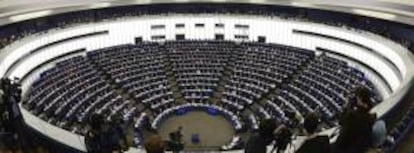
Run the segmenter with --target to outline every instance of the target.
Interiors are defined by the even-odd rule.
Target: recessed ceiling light
[[[290,3],[292,6],[303,7],[313,7],[314,5],[310,3],[302,2],[292,2]]]
[[[136,0],[135,2],[139,4],[146,4],[151,3],[151,0]]]
[[[9,17],[10,20],[15,22],[30,19],[41,17],[51,14],[53,12],[50,10],[43,10],[45,11],[32,12],[16,15]]]
[[[100,8],[107,7],[111,6],[111,3],[105,2],[101,2],[103,3],[98,3],[90,5],[89,9],[90,8],[92,9],[96,8]]]
[[[266,1],[267,0],[250,0],[251,3],[262,3]]]
[[[173,1],[180,2],[188,2],[190,0],[175,0]]]
[[[389,13],[382,12],[369,10],[359,9],[353,9],[352,11],[355,13],[366,16],[374,17],[379,18],[386,19],[390,20],[396,18],[396,15]]]

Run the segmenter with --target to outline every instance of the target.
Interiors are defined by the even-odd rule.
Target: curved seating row
[[[162,113],[158,114],[152,123],[151,126],[153,129],[157,129],[162,121],[164,119],[173,114],[178,113],[177,111],[182,111],[199,110],[208,111],[206,112],[212,111],[215,113],[221,114],[222,115],[231,122],[233,126],[236,131],[242,130],[243,126],[241,119],[231,111],[219,106],[210,104],[198,103],[188,103],[186,104],[177,106],[169,108],[163,111]]]
[[[247,109],[252,113],[240,117],[249,124],[248,129],[256,129],[262,119],[271,117],[276,118],[283,122],[288,122],[289,118],[286,113],[292,111],[302,115],[312,111],[319,111],[325,121],[335,122],[337,114],[340,113],[349,93],[358,85],[366,86],[373,92],[372,97],[377,104],[381,99],[374,87],[361,71],[351,67],[344,61],[331,57],[327,54],[317,55],[311,51],[274,44],[252,43],[237,43],[225,41],[202,41],[189,40],[159,43],[146,42],[134,45],[130,44],[111,47],[99,50],[88,52],[86,57],[81,56],[58,62],[56,66],[42,73],[39,79],[33,83],[25,106],[34,113],[44,119],[54,124],[69,130],[80,129],[92,113],[99,113],[107,115],[109,119],[120,116],[127,122],[136,122],[135,116],[140,115],[137,105],[141,104],[156,114],[164,114],[179,106],[198,105],[214,107],[218,107],[238,116]],[[132,99],[124,98],[123,94],[129,95]],[[149,121],[155,123],[160,120]],[[178,103],[180,97],[184,98]]]

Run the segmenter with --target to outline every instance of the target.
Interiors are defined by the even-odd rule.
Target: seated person
[[[369,148],[369,152],[382,152],[381,147],[385,142],[387,139],[387,133],[386,124],[383,120],[379,120],[375,122],[372,128],[372,145],[370,149]]]
[[[306,130],[307,136],[306,140],[304,142],[296,152],[297,153],[329,153],[330,149],[329,141],[329,137],[327,135],[323,136],[319,136],[316,132],[318,128],[319,124],[319,118],[316,113],[311,112],[313,113],[308,114],[304,122],[304,129]]]

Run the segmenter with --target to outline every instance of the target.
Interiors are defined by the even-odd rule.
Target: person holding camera
[[[316,133],[319,125],[320,123],[320,119],[317,113],[313,112],[310,112],[306,117],[303,126],[306,134],[307,134],[306,138],[304,142],[296,152],[297,153],[329,153],[330,151],[329,137],[326,135],[319,135]]]
[[[363,153],[368,150],[372,143],[372,127],[376,120],[376,115],[369,112],[372,107],[371,94],[370,90],[364,87],[359,87],[354,91],[355,96],[351,96],[342,113],[339,119],[339,123],[341,128],[339,135],[334,146],[334,153]]]
[[[271,153],[275,152],[277,153],[281,153],[286,152],[284,151],[289,148],[287,147],[291,144],[292,140],[293,133],[292,129],[287,126],[286,126],[283,124],[282,124],[275,130],[274,134],[274,138],[275,142],[272,150]]]
[[[277,126],[275,120],[271,119],[265,119],[267,120],[263,120],[259,125],[259,128],[258,133],[254,133],[247,141],[244,148],[245,152],[246,153],[266,153],[267,151],[267,146],[273,142],[274,137],[273,133]]]

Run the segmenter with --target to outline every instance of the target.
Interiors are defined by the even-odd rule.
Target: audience
[[[333,147],[334,152],[354,153],[365,152],[370,148],[379,146],[384,142],[386,131],[385,123],[380,121],[375,122],[377,116],[369,113],[373,103],[371,99],[369,88],[361,87],[356,90],[356,99],[350,99],[341,116],[339,123],[341,127],[340,134],[336,142]],[[85,135],[85,142],[87,145],[88,152],[111,152],[115,150],[119,150],[119,145],[114,132],[123,133],[122,128],[116,127],[115,129],[107,125],[97,125],[97,122],[106,122],[95,116],[96,121],[92,121],[91,130]],[[310,113],[306,118],[304,122],[304,127],[307,134],[307,139],[297,152],[329,152],[326,146],[327,140],[327,136],[317,136],[316,133],[320,122],[316,114]],[[246,153],[254,152],[257,153],[266,152],[266,147],[273,139],[273,131],[277,124],[271,120],[262,120],[259,128],[259,132],[252,135],[247,142],[245,148]],[[300,86],[308,86],[310,91],[317,93],[313,88],[319,84],[310,85],[306,84],[305,80],[313,84],[313,80],[324,81],[316,76],[319,70],[314,69],[316,73],[305,72],[310,76],[303,76],[296,80],[296,84],[288,89],[295,92],[283,94],[278,100],[282,103],[288,103],[290,99],[295,106],[299,106],[300,112],[306,112],[307,108],[296,102],[296,97],[304,97],[308,95],[300,93],[301,88],[296,88]],[[54,24],[60,25],[56,27],[66,26],[75,23],[98,21],[109,18],[125,16],[115,13],[100,12],[93,16],[92,20],[88,20],[88,16],[77,15],[75,19],[68,21],[61,19],[69,23],[52,23],[51,19],[51,25],[44,26],[43,29],[54,28]],[[43,30],[39,24],[32,29],[27,29],[23,27],[15,27],[22,30],[21,34],[16,34],[12,32],[0,40],[0,47],[3,47],[25,35],[35,33]],[[144,145],[148,153],[153,153],[164,152],[165,145],[159,136],[151,139]],[[237,107],[239,103],[244,104],[243,101],[238,102],[232,99],[240,98],[246,95],[240,96],[229,91],[229,96],[226,98],[232,98],[229,103],[229,107],[233,105]],[[0,119],[6,118],[7,114],[0,107]],[[337,107],[334,103],[331,109],[326,111],[327,117]],[[285,128],[282,133],[286,132],[286,136],[290,130]],[[279,113],[284,117],[283,113],[275,109],[275,112]],[[362,26],[374,26],[358,23]],[[114,100],[114,104],[123,102]],[[135,12],[135,15],[143,13],[144,12]],[[324,95],[318,97],[323,100]],[[76,108],[68,105],[67,108]],[[321,65],[315,68],[319,68],[325,66]],[[0,105],[3,103],[0,97]],[[297,122],[291,122],[295,126]],[[125,139],[122,133],[121,138]],[[49,110],[54,110],[52,106]],[[166,102],[170,103],[169,98]],[[4,31],[13,31],[5,29]],[[226,89],[230,91],[235,89]],[[107,94],[111,96],[116,94]],[[77,113],[68,113],[72,115]],[[68,111],[60,111],[64,113]],[[0,124],[4,124],[4,122],[0,122]],[[251,99],[252,96],[247,96]],[[20,100],[16,99],[17,103]],[[33,101],[38,103],[38,100]]]
[[[330,153],[329,138],[327,135],[319,135],[316,133],[320,122],[320,120],[317,114],[312,112],[307,115],[304,122],[304,129],[306,130],[307,136],[305,141],[304,142],[296,152],[297,153]]]
[[[377,147],[382,144],[384,138],[385,128],[385,124],[380,122],[375,122],[376,118],[375,115],[368,113],[372,106],[372,102],[370,99],[370,91],[365,88],[359,88],[356,92],[356,97],[355,102],[350,101],[350,102],[345,109],[341,117],[340,124],[342,128],[336,144],[334,148],[342,152],[363,152],[371,146]],[[105,148],[107,144],[114,145],[118,145],[112,139],[120,139],[118,138],[114,138],[102,140],[101,135],[102,137],[113,135],[114,132],[123,133],[122,129],[117,127],[115,129],[105,124],[101,127],[93,127],[87,134],[85,138],[91,152],[105,152]],[[324,150],[320,152],[325,152],[326,137],[320,136],[316,136],[316,131],[320,121],[316,115],[309,114],[305,120],[304,127],[307,133],[307,139],[298,152],[309,149],[301,149],[309,147],[316,150],[319,149]],[[259,133],[252,135],[246,145],[246,152],[259,152],[266,151],[265,145],[271,142],[273,138],[272,132],[268,133],[268,130],[272,128],[272,124],[266,123],[266,120],[260,122]],[[287,102],[284,100],[292,100],[292,97],[298,97],[302,94],[297,86],[302,86],[302,80],[311,80],[307,82],[312,82],[311,77],[303,77],[295,81],[298,83],[288,89],[295,92],[283,94],[280,102]],[[228,92],[229,106],[239,106],[239,104],[243,105],[244,101],[235,101],[234,99],[242,97],[248,97],[248,99],[254,99],[249,95],[243,95],[233,94],[233,92]],[[0,43],[2,47],[15,40],[24,36],[18,36],[10,35],[9,38],[0,39]],[[79,16],[78,19],[70,21],[74,23],[91,22],[85,17]],[[329,115],[335,110],[335,106],[330,106],[325,113]],[[35,33],[37,30],[30,30],[21,32],[23,33]],[[298,107],[302,113],[309,108],[306,107]],[[241,89],[245,88],[248,89],[254,87],[240,87],[234,86]],[[112,16],[117,17],[124,15],[115,14]],[[236,76],[234,80],[238,81],[241,79]],[[292,104],[300,106],[302,104],[296,104],[293,100]],[[229,88],[228,91],[234,90],[233,88]],[[250,94],[254,95],[257,94],[253,92]],[[122,133],[120,136],[125,139]],[[100,18],[105,18],[103,14]],[[109,14],[106,18],[110,18]],[[77,113],[69,113],[73,115]],[[166,100],[166,103],[171,101]],[[147,144],[144,145],[147,149]],[[38,27],[40,32],[40,26]],[[278,113],[280,111],[274,111]],[[260,148],[257,150],[253,149]],[[303,84],[305,86],[308,84]],[[245,102],[249,103],[250,101]]]
[[[370,93],[368,89],[363,87],[359,87],[354,92],[355,96],[350,98],[344,109],[343,113],[340,118],[339,123],[341,127],[340,133],[334,146],[334,151],[337,153],[362,153],[366,152],[372,143],[372,127],[375,122],[376,118],[376,114],[370,114],[369,112],[372,106],[372,102],[370,98]]]
[[[263,120],[259,125],[259,128],[258,133],[254,133],[247,141],[244,148],[245,152],[246,153],[266,153],[267,151],[267,147],[273,140],[273,133],[277,126],[275,120],[271,119],[265,119],[267,120]]]
[[[244,128],[239,122],[240,112],[256,99],[274,89],[278,83],[282,84],[281,91],[274,97],[265,102],[271,106],[259,106],[249,114],[249,123],[245,124],[247,128],[258,129],[258,124],[267,118],[274,117],[290,128],[282,128],[281,132],[276,135],[276,147],[279,152],[285,150],[291,141],[294,129],[300,127],[303,121],[303,115],[314,110],[320,111],[320,115],[328,121],[337,122],[336,118],[330,118],[342,111],[342,106],[346,99],[337,95],[349,92],[354,85],[361,84],[368,87],[367,92],[372,92],[369,80],[363,79],[363,73],[353,68],[346,62],[326,54],[315,57],[314,52],[270,44],[241,43],[238,47],[222,47],[232,43],[200,40],[196,41],[190,41],[169,42],[163,45],[171,50],[165,51],[159,44],[153,43],[121,45],[94,51],[88,53],[87,58],[79,56],[57,63],[55,67],[41,74],[42,78],[33,85],[36,90],[29,98],[27,104],[41,114],[47,110],[51,112],[47,117],[51,123],[67,129],[74,128],[80,129],[84,127],[78,127],[84,118],[88,118],[92,113],[98,113],[113,118],[122,118],[127,123],[131,121],[131,117],[140,113],[129,101],[124,99],[110,88],[109,84],[102,78],[98,72],[104,71],[115,78],[117,84],[132,96],[141,100],[144,104],[155,112],[157,116],[152,122],[152,128],[156,129],[163,118],[168,116],[181,108],[211,107],[223,112],[224,116],[232,121],[236,131]],[[183,105],[177,104],[167,78],[167,71],[165,71],[165,60],[174,59],[183,70],[171,73],[187,77],[179,77],[184,85],[190,88],[178,89],[190,92],[205,93],[192,86],[200,83],[192,80],[215,80],[213,76],[199,77],[201,72],[192,70],[198,68],[181,61],[188,54],[182,54],[173,46],[180,46],[186,50],[195,50],[199,47],[209,47],[208,51],[200,50],[196,51],[201,57],[187,57],[194,61],[221,54],[210,51],[222,49],[222,51],[233,50],[237,60],[234,65],[236,73],[230,75],[229,82],[224,85],[223,96],[220,100],[222,108],[210,103],[197,103],[193,101]],[[289,83],[285,82],[286,77],[294,73],[305,61],[309,64],[304,73]],[[115,121],[109,131],[120,134],[114,136],[116,140],[121,139],[125,140],[122,127]],[[218,67],[201,62],[199,66],[216,71]],[[66,87],[62,88],[58,84],[67,80]],[[336,126],[323,122],[322,126],[329,127]],[[114,150],[121,150],[118,142]],[[47,96],[50,90],[54,90],[52,96]],[[71,98],[75,93],[80,99]],[[308,131],[311,138],[315,131]],[[141,70],[145,67],[152,68],[147,71]],[[75,133],[85,134],[84,129],[79,132]],[[95,71],[96,66],[102,68]],[[369,95],[367,99],[376,96]],[[206,95],[202,94],[198,96],[204,97]],[[142,137],[141,133],[136,135]],[[95,66],[90,64],[95,62]],[[69,73],[74,75],[64,75]],[[336,75],[326,75],[331,73]],[[56,77],[58,73],[61,77]]]

